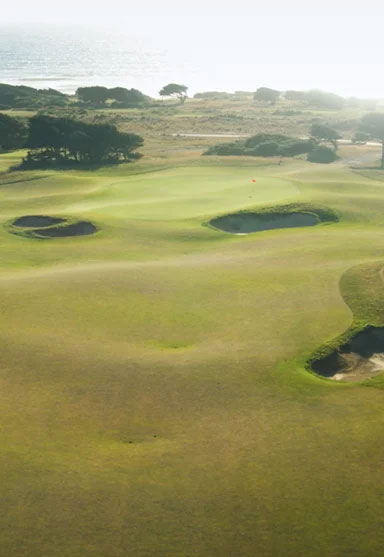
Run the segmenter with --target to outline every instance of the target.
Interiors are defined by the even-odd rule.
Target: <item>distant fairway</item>
[[[340,335],[356,320],[384,325],[383,284],[377,277],[384,259],[384,185],[380,173],[360,175],[342,162],[324,167],[295,159],[280,166],[267,160],[219,160],[189,157],[185,162],[152,160],[92,172],[19,172],[0,175],[0,316],[1,320],[0,353],[0,460],[2,513],[1,554],[8,557],[106,557],[297,556],[382,555],[383,542],[383,390],[360,384],[341,384],[320,378],[304,369],[307,359],[318,347]],[[340,222],[236,236],[203,225],[216,215],[293,203],[334,209]],[[43,239],[28,238],[8,233],[9,222],[24,215],[45,215],[93,222],[99,233],[84,237]],[[1,155],[0,167],[3,171],[18,157]],[[380,376],[370,386],[382,387]]]

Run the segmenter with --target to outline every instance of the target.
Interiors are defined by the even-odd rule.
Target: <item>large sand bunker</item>
[[[210,225],[222,231],[234,234],[247,234],[258,231],[275,229],[299,227],[312,226],[316,225],[320,223],[320,218],[314,213],[300,211],[283,213],[275,212],[256,213],[246,212],[241,212],[215,218],[210,221]]]
[[[45,238],[64,237],[83,236],[93,234],[97,232],[97,228],[92,222],[86,221],[74,221],[73,219],[57,217],[53,217],[45,215],[28,215],[16,218],[9,226],[9,231],[14,234],[35,238]]]
[[[351,339],[329,354],[312,361],[310,365],[313,371],[320,375],[334,380],[351,382],[356,381],[360,381],[384,373],[384,327],[376,327],[370,326],[354,335]]]

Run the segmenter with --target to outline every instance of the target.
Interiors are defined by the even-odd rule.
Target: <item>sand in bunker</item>
[[[52,217],[44,215],[27,215],[18,218],[13,221],[13,226],[24,228],[41,228],[50,226],[66,222],[66,219],[57,217]]]
[[[246,234],[258,231],[276,229],[296,227],[313,226],[320,222],[319,218],[314,214],[302,212],[294,212],[290,213],[236,213],[215,218],[210,221],[211,226],[223,231],[234,234]]]
[[[355,335],[346,343],[330,354],[313,362],[311,367],[318,374],[337,381],[344,381],[348,382],[359,381],[384,373],[384,327],[369,327],[364,330],[359,332]]]
[[[95,233],[97,229],[95,225],[88,221],[79,221],[79,222],[71,224],[64,226],[60,226],[43,229],[34,230],[33,232],[36,236],[49,237],[57,237],[80,236],[89,235]]]

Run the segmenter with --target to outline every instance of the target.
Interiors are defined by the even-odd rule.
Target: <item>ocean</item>
[[[7,83],[15,85],[26,85],[37,88],[54,88],[66,93],[74,93],[78,87],[87,85],[120,86],[137,88],[150,95],[156,95],[161,87],[170,81],[183,82],[191,79],[196,71],[185,59],[178,59],[177,52],[147,44],[144,39],[121,30],[88,27],[81,25],[0,25],[0,83]]]
[[[248,18],[190,18],[184,19],[159,17],[123,20],[110,27],[80,24],[0,24],[0,83],[21,84],[41,88],[54,88],[66,93],[74,93],[78,87],[87,85],[120,86],[138,89],[151,96],[157,96],[160,89],[170,81],[187,85],[190,96],[199,91],[228,91],[241,90],[254,91],[262,85],[281,90],[294,89],[305,90],[317,88],[334,92],[344,96],[383,97],[380,77],[383,67],[379,48],[375,51],[368,42],[366,46],[338,40],[336,49],[333,43],[320,45],[313,39],[314,27],[297,29],[297,33],[291,33],[288,27]]]

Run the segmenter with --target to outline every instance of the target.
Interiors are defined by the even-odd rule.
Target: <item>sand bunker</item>
[[[80,236],[89,235],[94,233],[98,230],[91,222],[87,221],[80,221],[75,223],[63,226],[57,226],[33,231],[35,235],[46,237],[57,237],[76,236]]]
[[[273,213],[256,213],[240,212],[212,219],[209,224],[217,229],[234,234],[247,234],[258,231],[276,229],[297,227],[312,226],[316,225],[320,223],[320,218],[315,214],[307,212]]]
[[[12,224],[17,227],[28,228],[41,228],[50,226],[65,222],[67,220],[63,218],[53,217],[42,215],[26,215],[28,216],[23,216],[16,219]]]
[[[374,327],[370,326],[354,335],[350,340],[328,355],[315,361],[311,362],[311,367],[317,374],[334,380],[351,382],[356,381],[360,381],[384,373],[384,327]]]
[[[44,215],[27,215],[15,219],[8,227],[9,231],[14,234],[21,235],[25,237],[40,238],[70,237],[75,236],[83,236],[93,234],[97,231],[97,227],[92,223],[88,221],[73,221],[73,219],[56,217],[52,217]]]

